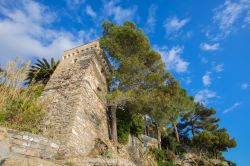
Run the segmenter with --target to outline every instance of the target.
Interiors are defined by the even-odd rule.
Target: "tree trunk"
[[[195,133],[193,127],[192,130],[192,135],[194,138]]]
[[[179,136],[179,134],[175,123],[173,123],[173,125],[175,132],[177,142],[180,143]]]
[[[192,136],[196,135],[195,134],[194,127],[193,125],[194,125],[192,120],[191,119],[192,130],[191,128],[192,132]]]
[[[158,143],[158,147],[161,151],[161,133],[158,125],[156,123],[157,136]]]
[[[117,119],[116,115],[117,107],[115,104],[115,106],[111,106],[111,118],[112,124],[111,128],[112,126],[111,133],[111,139],[115,145],[116,145],[118,141],[117,136]]]

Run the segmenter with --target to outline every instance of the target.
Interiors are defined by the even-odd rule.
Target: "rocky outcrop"
[[[187,153],[181,156],[177,156],[177,160],[176,158],[175,163],[178,166],[229,166],[229,164],[225,161],[223,161],[215,159],[211,159],[207,157],[203,156],[199,156],[193,153]]]

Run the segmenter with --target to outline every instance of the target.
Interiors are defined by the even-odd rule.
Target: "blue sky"
[[[216,109],[221,120],[220,125],[227,128],[232,137],[235,137],[238,143],[238,147],[224,154],[226,157],[241,166],[248,166],[250,162],[249,154],[250,144],[248,140],[250,136],[248,131],[249,127],[250,113],[248,108],[250,108],[250,32],[250,0],[204,0],[200,1],[194,0],[157,0],[153,1],[145,0],[91,0],[67,0],[63,1],[49,0],[42,0],[38,1],[30,0],[0,0],[0,64],[4,66],[8,60],[14,59],[15,57],[20,56],[24,59],[31,59],[44,57],[47,58],[54,57],[59,59],[63,51],[98,38],[102,33],[101,25],[104,20],[108,19],[115,23],[120,24],[125,20],[132,20],[147,34],[153,47],[161,53],[168,68],[188,91],[196,99]]]

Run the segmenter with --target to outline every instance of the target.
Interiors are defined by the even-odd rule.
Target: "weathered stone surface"
[[[55,71],[44,90],[43,97],[49,98],[50,102],[48,109],[48,114],[42,123],[42,130],[44,135],[60,142],[59,152],[62,157],[85,156],[93,149],[96,137],[105,140],[109,140],[107,119],[105,101],[105,97],[107,89],[105,74],[107,71],[107,65],[97,42],[94,42],[87,45],[75,48],[65,52],[63,56],[63,59]]]
[[[7,158],[8,158],[10,152],[9,143],[8,136],[5,128],[1,128],[0,126],[0,163]]]
[[[11,155],[3,164],[3,166],[61,166],[63,165],[59,165],[49,161],[38,158],[24,156],[22,155]]]
[[[198,156],[197,154],[191,153],[187,153],[182,156],[178,156],[176,160],[175,159],[175,164],[178,166],[228,166],[230,165],[226,162],[221,160],[213,159],[209,159],[208,157],[204,156]]]
[[[69,160],[69,163],[72,163],[72,165],[77,166],[136,166],[135,164],[130,161],[126,159],[120,158],[109,158],[111,159],[103,158],[86,158],[82,159],[80,158],[77,158]]]
[[[0,127],[0,139],[1,137],[0,144],[0,161],[2,157],[3,158],[8,158],[9,154],[9,153],[20,154],[28,156],[32,156],[41,158],[45,158],[49,159],[54,157],[57,153],[59,148],[59,144],[58,146],[57,143],[53,142],[50,140],[41,136],[36,135],[26,132],[19,131],[11,129]]]

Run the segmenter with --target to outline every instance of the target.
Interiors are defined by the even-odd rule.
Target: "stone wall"
[[[105,96],[107,92],[107,88],[105,75],[108,71],[107,64],[101,50],[100,50],[98,42],[94,42],[85,46],[81,46],[65,52],[63,56],[63,59],[53,74],[44,91],[43,96],[49,100],[48,114],[41,124],[41,128],[44,135],[55,140],[59,141],[61,145],[59,151],[60,155],[64,157],[70,157],[85,156],[89,154],[94,147],[96,138],[100,138],[106,141],[110,140],[109,139],[105,100]]]
[[[137,166],[134,163],[129,160],[121,158],[108,158],[110,159],[106,158],[107,159],[103,158],[93,158],[87,157],[83,159],[72,159],[70,163],[73,163],[74,166]]]
[[[27,132],[23,132],[11,129],[0,127],[0,161],[6,158],[8,158],[12,154],[18,154],[28,156],[36,157],[46,159],[51,159],[55,157],[59,148],[58,144],[48,139],[41,136],[35,135]]]

